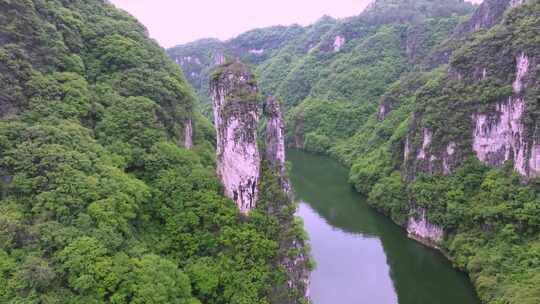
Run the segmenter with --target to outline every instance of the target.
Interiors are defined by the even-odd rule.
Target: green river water
[[[305,228],[310,238],[312,253],[317,265],[311,276],[310,295],[315,304],[475,304],[480,303],[466,274],[452,268],[451,264],[438,252],[407,238],[406,233],[387,218],[370,208],[365,201],[347,182],[348,170],[330,158],[308,154],[297,150],[287,150],[287,157],[293,167],[290,177],[296,198],[300,203],[297,215],[303,218]]]

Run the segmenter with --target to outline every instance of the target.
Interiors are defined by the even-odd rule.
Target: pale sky
[[[134,16],[148,28],[151,37],[157,40],[161,46],[166,48],[204,38],[212,37],[224,40],[234,37],[244,32],[252,29],[274,25],[288,25],[296,23],[306,26],[313,23],[324,15],[340,18],[358,15],[372,0],[108,0],[118,7],[127,11]],[[473,0],[477,2],[482,0]]]
[[[164,47],[169,47],[203,38],[213,37],[223,40],[234,37],[246,31],[257,28],[275,25],[289,25],[295,23],[308,26],[326,14],[338,18],[351,16],[359,14],[372,0],[108,0],[118,7],[125,10],[134,16],[148,28],[151,37],[157,40]]]

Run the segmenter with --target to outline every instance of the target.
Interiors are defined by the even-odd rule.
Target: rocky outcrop
[[[387,100],[382,100],[379,105],[377,112],[377,120],[380,122],[384,121],[384,118],[385,120],[387,114],[392,110],[392,102],[391,102]]]
[[[413,115],[409,132],[405,139],[403,150],[404,174],[405,180],[410,181],[414,180],[418,172],[422,172],[431,174],[437,172],[442,172],[443,162],[451,163],[445,153],[438,153],[432,148],[433,133],[430,129],[423,127],[422,129],[417,125],[420,119],[419,117]],[[421,138],[420,142],[415,144],[412,139],[416,137],[416,131],[421,133]]]
[[[525,175],[526,173],[523,167],[524,156],[527,145],[523,142],[524,130],[521,120],[524,110],[524,104],[522,99],[509,97],[507,101],[496,104],[496,113],[489,116],[486,114],[474,114],[473,119],[475,127],[473,137],[473,148],[478,159],[492,166],[501,166],[507,161],[511,159],[513,160],[517,171]]]
[[[309,283],[310,285],[310,272],[306,265],[310,258],[306,250],[306,246],[301,240],[293,240],[291,244],[287,247],[299,253],[298,255],[292,256],[285,255],[281,264],[284,269],[286,269],[288,275],[287,284],[288,289],[296,290],[308,300],[310,296]],[[284,304],[282,301],[280,304]]]
[[[491,166],[501,167],[507,161],[511,160],[514,165],[514,169],[523,176],[528,177],[533,177],[537,176],[539,172],[538,161],[540,157],[538,143],[534,140],[530,142],[526,127],[523,123],[523,118],[526,113],[526,105],[523,98],[523,94],[526,87],[526,78],[529,70],[530,60],[526,54],[522,53],[516,57],[516,70],[515,79],[512,84],[514,94],[504,101],[497,103],[494,111],[486,113],[476,113],[472,115],[474,127],[473,136],[473,149],[478,159]]]
[[[521,53],[516,59],[516,76],[515,80],[512,85],[514,93],[517,94],[523,93],[522,92],[524,85],[523,81],[529,69],[529,58],[525,53]]]
[[[282,112],[279,101],[271,96],[267,98],[264,110],[266,119],[265,146],[265,158],[269,163],[275,169],[279,176],[280,182],[283,189],[286,193],[291,193],[290,185],[286,176],[285,153],[285,129]]]
[[[427,154],[429,154],[429,150],[431,145],[432,139],[432,133],[429,129],[425,128],[422,131],[423,136],[422,145],[418,152],[417,157],[417,159],[425,159],[427,158]]]
[[[192,120],[190,119],[185,123],[184,128],[184,139],[183,137],[184,143],[184,147],[187,149],[191,149],[193,145],[193,131]]]
[[[216,52],[213,57],[213,64],[217,66],[225,63],[225,57],[224,53],[220,52]]]
[[[186,56],[185,57],[179,58],[176,59],[176,63],[180,65],[191,64],[201,65],[202,64],[199,58],[198,57]]]
[[[257,93],[257,87],[254,81],[254,77],[246,66],[240,62],[237,61],[220,66],[213,76],[210,86],[212,97],[214,118],[217,141],[217,174],[225,189],[225,194],[235,202],[242,213],[247,214],[256,204],[257,199],[261,159],[257,144],[257,128],[259,120]]]
[[[470,141],[456,138],[442,146],[439,142],[437,147],[432,147],[433,135],[430,130],[422,126],[422,114],[414,113],[409,128],[409,132],[404,145],[404,159],[406,176],[409,181],[415,178],[417,172],[432,174],[450,174],[472,151],[478,159],[488,165],[495,167],[501,167],[508,161],[512,162],[515,170],[526,178],[532,178],[539,175],[539,140],[535,135],[534,117],[527,112],[527,97],[528,92],[538,87],[536,72],[531,72],[532,66],[536,66],[537,59],[519,51],[515,59],[515,73],[511,85],[513,90],[512,95],[486,107],[480,107],[482,111],[474,111],[470,114],[471,122]],[[468,76],[465,74],[457,75],[457,70],[450,68],[449,75],[455,74],[453,80],[458,81],[480,81],[488,76],[490,72],[486,68],[479,66],[471,69],[472,74]],[[526,119],[533,122],[528,125],[523,124]],[[420,136],[416,143],[410,140]],[[382,110],[380,106],[379,119]]]
[[[453,35],[460,37],[466,34],[482,29],[486,29],[490,28],[496,24],[501,20],[507,8],[511,6],[515,6],[521,4],[522,0],[484,0],[469,20],[458,27]]]
[[[346,42],[346,38],[344,36],[338,35],[337,35],[334,40],[333,46],[334,50],[334,52],[339,52],[342,48]]]
[[[290,186],[286,177],[285,162],[284,123],[280,105],[277,99],[269,96],[264,107],[264,113],[266,118],[265,149],[261,155],[258,148],[257,133],[259,118],[258,90],[253,75],[243,63],[235,61],[219,66],[213,74],[210,84],[217,141],[217,174],[224,188],[226,196],[232,199],[243,214],[248,214],[257,204],[259,187],[263,188],[261,196],[268,194],[266,187],[274,182],[260,183],[262,173],[271,180],[278,181],[284,193],[290,193]],[[299,298],[307,299],[309,280],[309,252],[304,241],[297,236],[293,213],[289,217],[284,215],[283,211],[290,211],[291,199],[277,191],[270,198],[264,197],[264,204],[259,207],[269,214],[275,215],[275,219],[279,222],[280,230],[278,231],[279,251],[275,261],[276,269],[284,269],[286,277],[282,284],[276,284],[270,294],[270,303],[291,304],[298,303]],[[263,158],[268,162],[271,172],[261,166]]]
[[[258,55],[262,55],[265,51],[264,49],[250,49],[248,52],[251,54]]]
[[[431,247],[438,248],[438,246],[444,237],[444,232],[443,228],[437,225],[430,223],[427,217],[425,208],[413,208],[411,211],[406,228],[409,237]]]
[[[452,169],[455,165],[455,160],[453,156],[455,155],[456,151],[456,143],[452,141],[451,140],[446,147],[446,152],[443,156],[442,158],[443,174],[447,175],[452,173]]]

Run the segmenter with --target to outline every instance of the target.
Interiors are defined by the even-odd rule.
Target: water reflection
[[[362,199],[347,183],[347,170],[331,159],[312,155],[290,149],[287,156],[293,165],[291,180],[297,197],[301,202],[298,213],[304,220],[305,227],[311,239],[312,253],[318,266],[312,275],[311,293],[315,304],[352,303],[362,303],[385,304],[389,303],[412,304],[434,304],[479,303],[466,275],[452,269],[451,264],[438,253],[406,238],[404,232],[385,217],[368,207]]]

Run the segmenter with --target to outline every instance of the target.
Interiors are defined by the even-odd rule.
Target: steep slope
[[[260,62],[254,61],[264,94],[276,92],[284,99],[287,111],[287,137],[290,145],[321,153],[329,153],[351,167],[350,180],[358,191],[368,196],[369,203],[404,227],[412,237],[444,251],[457,267],[468,272],[483,303],[537,303],[539,299],[540,215],[540,198],[538,184],[538,143],[539,61],[540,3],[536,0],[485,0],[466,21],[462,17],[470,12],[470,7],[460,1],[377,1],[360,16],[344,20],[324,19],[305,30],[322,29],[315,44],[305,49],[300,37]]]
[[[0,0],[0,179],[0,303],[268,303],[275,299],[286,299],[293,303],[301,303],[305,296],[299,288],[281,289],[295,273],[291,273],[284,262],[290,240],[300,239],[301,225],[292,223],[294,208],[280,187],[278,174],[266,169],[261,180],[259,206],[246,218],[241,215],[232,201],[223,197],[221,185],[215,175],[214,134],[211,124],[195,112],[195,97],[180,70],[157,44],[148,38],[146,29],[130,16],[102,0],[32,0],[20,1]],[[270,206],[281,213],[270,214],[267,210]]]
[[[407,228],[412,237],[447,251],[457,267],[468,271],[482,300],[487,303],[536,303],[540,297],[537,286],[539,281],[538,266],[540,225],[538,226],[540,200],[537,178],[537,138],[539,82],[538,57],[540,53],[538,37],[540,6],[537,1],[504,1],[486,0],[467,23],[462,24],[439,49],[450,47],[448,65],[444,64],[433,70],[405,75],[386,92],[380,100],[378,115],[374,116],[348,141],[339,144],[331,153],[352,165],[351,180],[359,191],[368,195],[370,204],[391,216],[393,220]],[[436,51],[431,55],[437,57],[440,53]],[[425,62],[436,62],[428,58]]]

